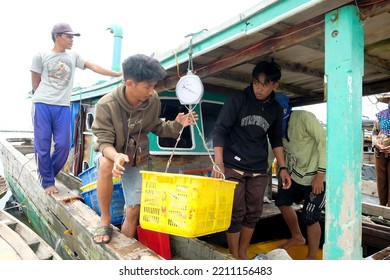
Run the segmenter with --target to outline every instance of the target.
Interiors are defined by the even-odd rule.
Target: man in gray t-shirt
[[[54,47],[49,51],[37,54],[33,57],[31,69],[32,87],[34,95],[32,99],[33,103],[32,115],[34,130],[34,151],[40,180],[43,188],[46,194],[51,194],[59,192],[56,187],[54,178],[62,168],[68,157],[70,146],[70,101],[73,85],[74,75],[76,67],[82,69],[87,68],[101,75],[119,77],[123,73],[110,70],[83,59],[79,54],[66,50],[71,50],[74,36],[80,36],[80,34],[73,32],[69,24],[64,23],[54,24],[51,34],[54,43]],[[55,144],[53,152],[51,154],[52,138]]]

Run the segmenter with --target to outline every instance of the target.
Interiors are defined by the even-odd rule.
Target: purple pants
[[[33,109],[34,141],[34,152],[38,170],[38,174],[42,187],[45,189],[56,184],[54,178],[58,174],[66,162],[70,151],[70,119],[71,115],[69,106],[63,106],[51,105],[40,103],[35,103]],[[54,149],[51,154],[52,143],[52,139],[54,143]]]

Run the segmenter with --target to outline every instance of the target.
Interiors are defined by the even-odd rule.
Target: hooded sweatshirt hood
[[[283,109],[283,114],[284,114],[283,118],[282,131],[282,137],[284,138],[288,138],[287,135],[287,130],[288,122],[290,114],[291,114],[292,108],[289,104],[289,97],[285,95],[280,93],[276,93],[275,95],[275,99],[280,105]]]

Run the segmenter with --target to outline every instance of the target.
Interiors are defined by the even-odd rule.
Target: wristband
[[[220,163],[215,163],[215,165],[224,165],[224,163],[222,162]]]
[[[287,167],[283,166],[284,167],[279,167],[279,169],[278,173],[280,173],[281,170],[285,170],[288,171]]]

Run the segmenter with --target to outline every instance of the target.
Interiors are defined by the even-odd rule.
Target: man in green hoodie
[[[289,98],[283,94],[277,93],[275,97],[284,110],[284,116],[282,128],[283,143],[287,159],[287,165],[291,174],[291,188],[287,189],[279,187],[275,205],[278,206],[286,223],[288,226],[292,236],[286,243],[279,246],[284,249],[294,246],[304,245],[306,241],[300,230],[297,214],[291,206],[294,202],[299,203],[303,200],[303,206],[301,216],[302,221],[307,230],[307,237],[308,253],[305,259],[317,259],[317,252],[320,244],[321,232],[319,221],[321,217],[321,212],[325,205],[325,183],[326,161],[326,132],[313,113],[302,110],[293,110],[292,112],[288,102]]]
[[[125,151],[129,135],[140,135],[141,132],[145,134],[151,132],[161,137],[168,137],[177,138],[182,127],[194,124],[198,117],[195,113],[179,113],[174,121],[164,121],[160,119],[161,106],[159,97],[154,89],[155,85],[165,77],[166,72],[158,60],[138,53],[125,59],[122,65],[124,83],[110,93],[102,97],[96,106],[96,116],[92,126],[92,131],[97,138],[93,148],[97,151],[95,159],[98,170],[97,193],[101,214],[101,225],[97,228],[93,238],[94,242],[99,244],[111,242],[112,228],[110,224],[110,206],[113,190],[112,177],[121,177],[125,201],[125,218],[120,231],[128,237],[134,237],[139,220],[141,193],[141,175],[139,171],[143,169],[143,166],[136,166],[124,165],[130,161]],[[123,111],[126,115],[127,125],[123,120]]]

